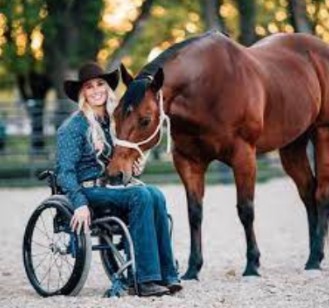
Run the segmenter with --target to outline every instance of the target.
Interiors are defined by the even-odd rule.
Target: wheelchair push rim
[[[54,200],[43,202],[34,212],[29,220],[25,230],[23,245],[23,255],[24,265],[27,276],[33,287],[41,296],[64,295],[77,295],[82,288],[87,278],[90,266],[91,256],[91,242],[89,234],[82,234],[78,235],[70,231],[70,221],[73,213],[65,206]]]

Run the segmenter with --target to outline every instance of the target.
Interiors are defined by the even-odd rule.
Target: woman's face
[[[92,107],[97,107],[102,106],[106,103],[107,97],[107,90],[106,81],[100,78],[94,78],[84,83],[82,89],[86,100],[88,104]]]

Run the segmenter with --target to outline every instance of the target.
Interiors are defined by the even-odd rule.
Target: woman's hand
[[[133,174],[134,176],[138,176],[141,175],[145,167],[146,161],[145,159],[144,161],[142,157],[138,158],[133,164]]]
[[[90,229],[89,229],[91,222],[91,218],[89,209],[87,205],[85,205],[76,209],[70,223],[71,228],[74,233],[75,230],[77,234],[80,234],[81,229],[83,228],[84,232],[88,233]]]

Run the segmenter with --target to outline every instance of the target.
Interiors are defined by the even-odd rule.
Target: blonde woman
[[[82,229],[88,233],[91,218],[89,207],[103,207],[112,206],[128,215],[130,231],[135,247],[137,274],[137,279],[139,286],[139,296],[158,296],[182,290],[174,264],[168,225],[166,202],[164,196],[155,186],[134,186],[121,189],[112,189],[105,186],[103,180],[105,167],[110,161],[113,146],[111,135],[112,114],[117,102],[113,92],[118,84],[120,74],[117,70],[107,74],[94,62],[83,65],[79,71],[79,80],[68,80],[64,82],[64,89],[68,97],[79,104],[79,111],[74,114],[62,124],[57,133],[56,171],[58,183],[71,202],[75,210],[71,223],[72,229],[79,233]],[[139,172],[137,163],[135,167],[135,172]]]

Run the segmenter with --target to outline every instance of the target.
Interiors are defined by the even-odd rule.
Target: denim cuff
[[[137,277],[137,282],[140,283],[155,281],[160,281],[162,280],[160,275],[151,275],[149,276]]]

